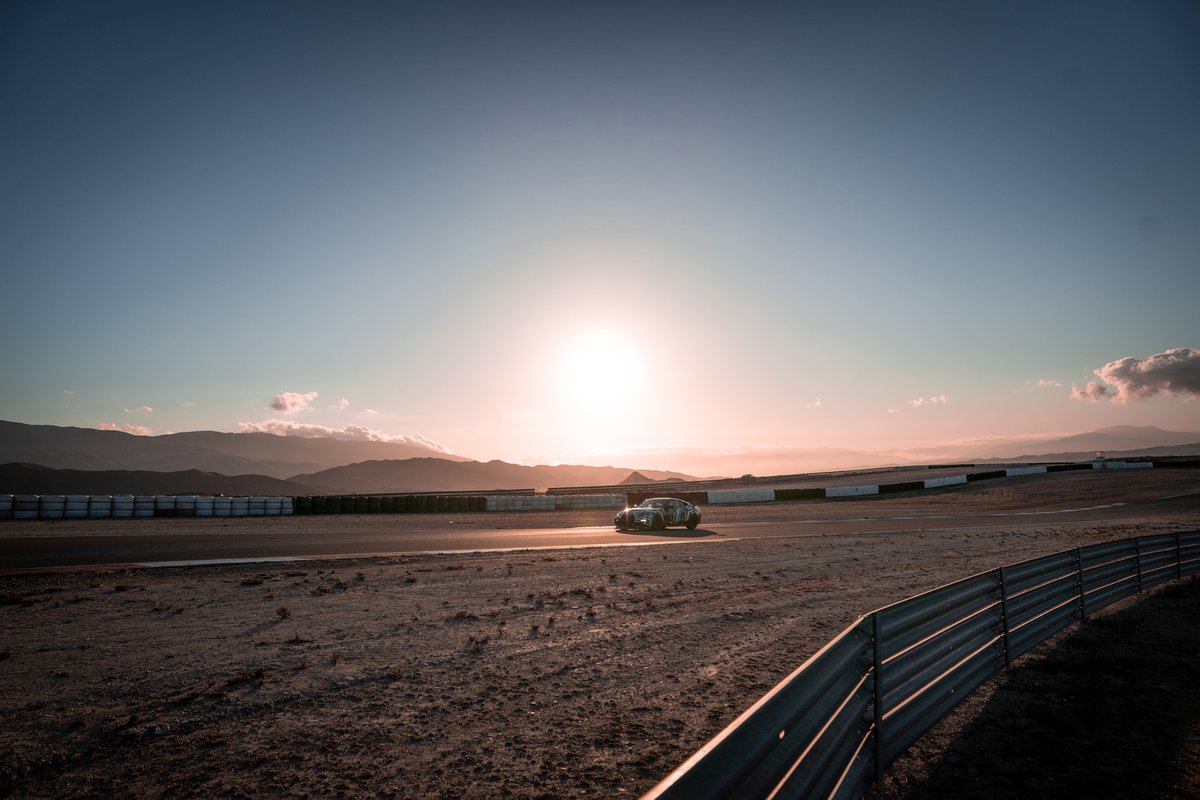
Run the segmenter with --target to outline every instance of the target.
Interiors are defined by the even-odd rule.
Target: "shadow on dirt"
[[[876,797],[892,800],[915,798],[1147,798],[1200,797],[1200,679],[1200,638],[1195,621],[1200,618],[1200,579],[1194,577],[1160,590],[1113,613],[1091,619],[1042,653],[1035,653],[998,677],[996,690],[975,717],[953,734],[954,716],[894,763]]]

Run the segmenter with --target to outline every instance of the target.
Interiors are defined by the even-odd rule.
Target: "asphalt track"
[[[1126,503],[1056,511],[862,517],[840,519],[730,522],[706,526],[694,531],[672,529],[661,532],[619,532],[608,526],[592,527],[527,529],[398,530],[379,523],[382,518],[370,517],[372,524],[346,524],[334,532],[287,525],[288,518],[271,518],[269,526],[261,519],[221,520],[218,528],[209,520],[181,521],[169,526],[157,526],[150,520],[130,523],[129,532],[95,534],[87,523],[0,524],[0,574],[129,566],[150,567],[208,563],[298,560],[459,552],[481,552],[549,548],[647,545],[692,542],[727,542],[742,539],[842,535],[887,534],[933,530],[1092,525],[1196,511],[1197,495],[1148,502]]]

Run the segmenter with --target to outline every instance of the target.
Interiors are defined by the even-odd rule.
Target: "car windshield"
[[[649,499],[642,502],[639,506],[641,508],[665,508],[667,505],[667,501],[659,499]]]

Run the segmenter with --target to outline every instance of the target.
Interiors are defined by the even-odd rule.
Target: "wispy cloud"
[[[946,397],[943,393],[938,395],[929,397],[919,397],[913,400],[908,401],[908,404],[912,407],[917,408],[926,405],[946,404],[948,402]]]
[[[1064,385],[1058,381],[1050,379],[1039,379],[1037,382],[1031,381],[1026,384],[1042,389],[1051,388],[1060,388]]]
[[[350,401],[345,398],[341,398],[332,406],[338,410],[343,410],[350,406]]]
[[[97,424],[97,429],[108,431],[119,431],[139,436],[151,436],[155,434],[149,426],[136,425],[127,423],[120,425],[110,422],[105,422]]]
[[[69,395],[75,395],[77,391],[70,389],[65,389],[64,388],[63,393]]]
[[[327,437],[348,441],[370,441],[402,444],[430,449],[438,452],[449,453],[447,448],[419,433],[408,435],[393,435],[361,426],[353,425],[337,428],[322,425],[303,423],[282,419],[272,419],[259,422],[238,422],[241,432],[254,433],[268,433],[281,436],[296,436],[308,438]]]
[[[814,402],[808,403],[803,404],[805,408],[816,408],[821,407],[822,403],[821,399],[817,398]]]
[[[313,401],[319,396],[317,392],[298,393],[285,391],[276,396],[268,406],[268,408],[287,414],[291,414],[310,409]]]
[[[124,412],[128,414],[137,413],[153,413],[154,409],[147,405],[143,405],[136,408],[137,409],[124,408]]]
[[[1182,396],[1190,400],[1200,397],[1200,350],[1188,347],[1170,349],[1143,359],[1127,357],[1109,363],[1092,372],[1100,380],[1089,382],[1083,389],[1073,384],[1071,394],[1074,399],[1096,403],[1106,399],[1119,404],[1148,399],[1159,394]]]

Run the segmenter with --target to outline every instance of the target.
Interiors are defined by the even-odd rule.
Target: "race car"
[[[689,530],[695,529],[701,521],[701,512],[698,507],[684,500],[673,498],[649,498],[635,507],[624,509],[616,515],[614,522],[617,530],[641,529],[661,530],[669,526],[685,525]]]

